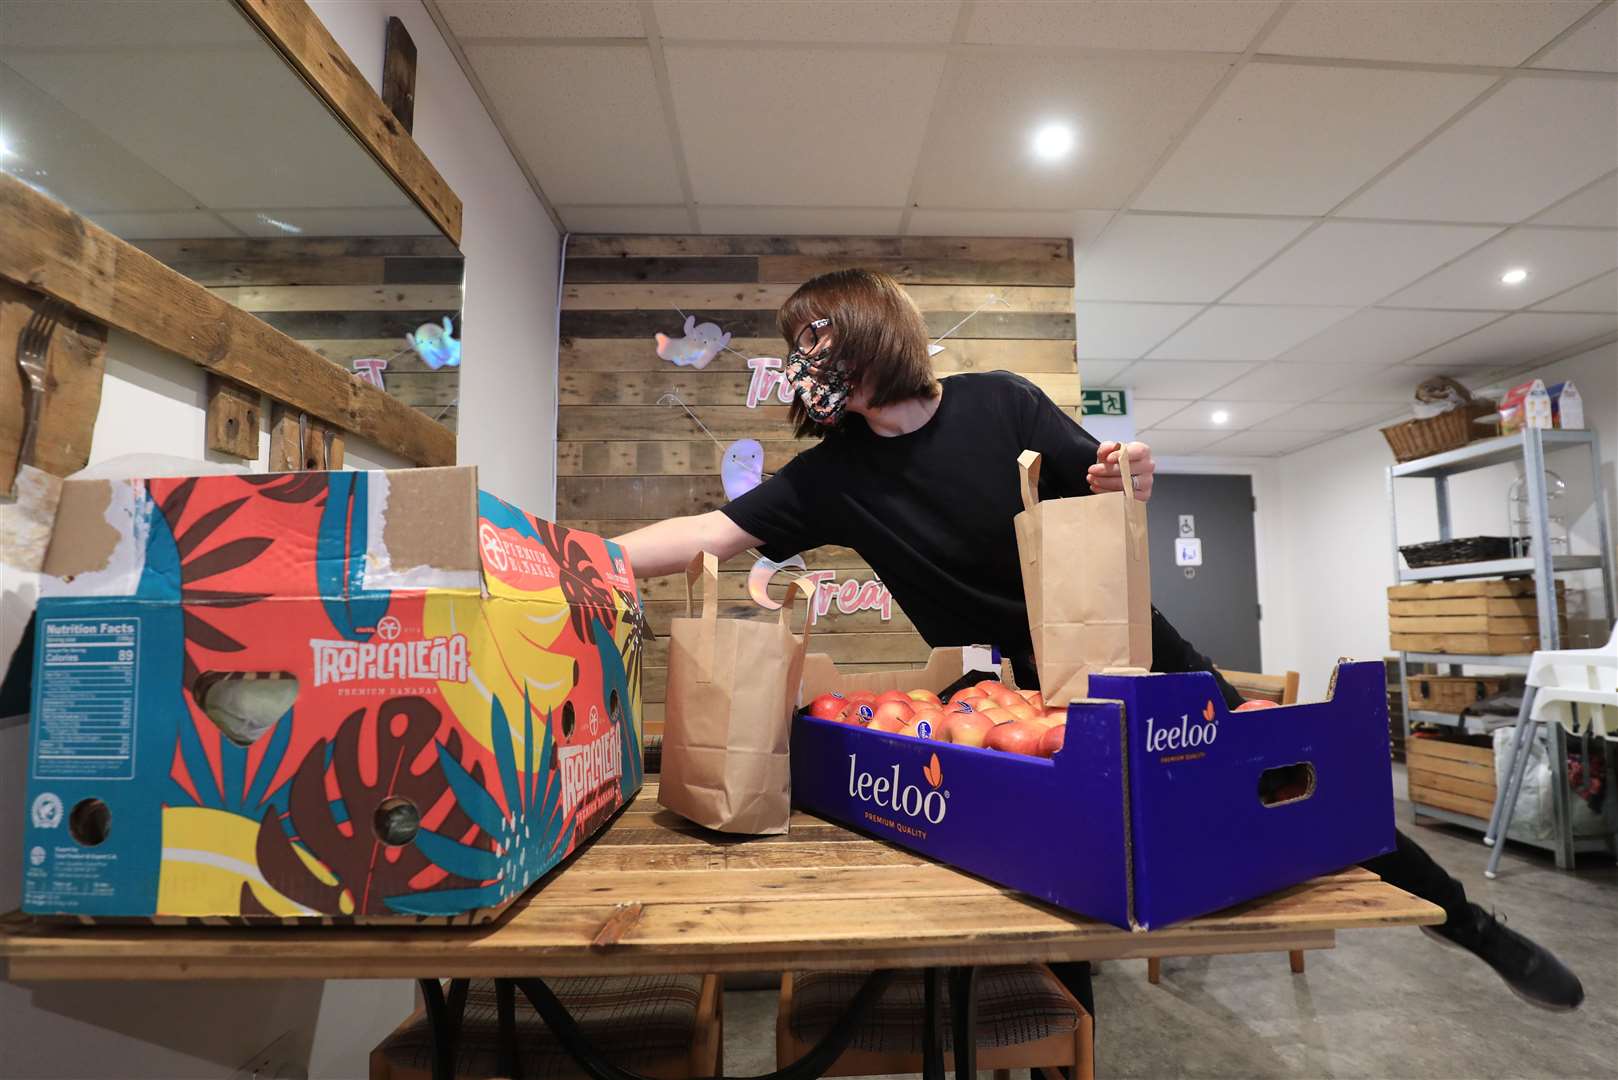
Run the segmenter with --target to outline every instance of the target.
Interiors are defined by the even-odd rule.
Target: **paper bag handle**
[[[1031,511],[1039,504],[1038,487],[1040,472],[1041,456],[1039,452],[1032,450],[1025,450],[1018,457],[1022,501],[1026,511]]]
[[[716,555],[703,551],[693,557],[686,570],[686,617],[692,617],[693,603],[693,591],[699,580],[706,580],[703,592],[703,620],[716,623],[718,616],[718,599],[719,589],[718,574],[719,562]]]
[[[1130,541],[1130,554],[1133,561],[1140,562],[1146,558],[1146,538],[1145,509],[1136,498],[1127,442],[1120,442],[1117,452],[1124,498],[1124,513],[1126,534]]]
[[[813,626],[813,603],[817,590],[817,584],[808,577],[798,577],[791,583],[787,596],[783,598],[779,623],[790,632],[790,615],[793,609],[796,596],[801,593],[809,605],[806,611],[805,628],[799,642],[799,648],[806,652]]]

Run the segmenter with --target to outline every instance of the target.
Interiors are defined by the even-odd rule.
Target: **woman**
[[[923,317],[898,284],[884,274],[848,269],[818,277],[801,286],[780,309],[777,322],[791,350],[784,372],[797,394],[790,411],[799,435],[821,439],[761,485],[715,512],[663,521],[618,538],[641,578],[679,573],[699,550],[727,558],[754,547],[774,561],[829,543],[850,547],[869,563],[929,645],[942,646],[992,643],[1011,658],[1019,686],[1037,687],[1012,518],[1021,508],[1017,455],[1028,448],[1043,454],[1039,495],[1046,500],[1122,489],[1117,442],[1099,443],[1028,380],[1007,372],[962,373],[941,382],[933,375]],[[1546,951],[1466,900],[1464,888],[1401,832],[1396,851],[1364,864],[1386,880],[1445,908],[1448,921],[1430,932],[1483,958],[1520,997],[1547,1008],[1575,1008],[1584,996],[1578,979]],[[1153,608],[1153,671],[1213,671],[1213,667]],[[1150,499],[1155,466],[1148,446],[1127,444],[1137,499]],[[1060,973],[1088,1009],[1092,1006],[1088,965],[1063,965]],[[1243,700],[1215,670],[1214,677],[1229,707]]]

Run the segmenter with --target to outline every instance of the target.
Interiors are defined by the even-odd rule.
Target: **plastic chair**
[[[1495,879],[1504,843],[1499,842],[1508,832],[1531,754],[1526,751],[1539,724],[1559,723],[1574,734],[1582,734],[1580,719],[1588,722],[1590,731],[1608,739],[1618,738],[1618,623],[1606,645],[1592,649],[1537,651],[1532,656],[1516,728],[1506,784],[1497,796],[1484,842],[1492,847],[1485,873],[1487,878]]]

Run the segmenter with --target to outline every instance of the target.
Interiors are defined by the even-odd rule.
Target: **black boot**
[[[1422,927],[1423,931],[1440,942],[1469,951],[1487,963],[1518,996],[1532,1005],[1549,1010],[1573,1010],[1583,1002],[1584,992],[1581,981],[1548,950],[1506,926],[1502,921],[1472,902],[1468,918],[1456,919],[1438,927]]]

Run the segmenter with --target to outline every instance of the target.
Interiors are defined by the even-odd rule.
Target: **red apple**
[[[896,701],[910,703],[912,699],[909,696],[907,692],[898,690],[891,690],[877,694],[876,701],[879,703],[885,703],[891,701]]]
[[[1026,701],[1037,709],[1043,710],[1045,707],[1039,692],[1034,690],[1018,690],[1017,693]]]
[[[1042,712],[1025,702],[1019,699],[1016,703],[1004,706],[1003,711],[1018,720],[1033,722],[1042,718]]]
[[[840,718],[843,722],[864,725],[869,725],[875,716],[875,706],[867,701],[856,702],[850,701]]]
[[[908,724],[907,720],[900,719],[894,715],[890,714],[886,716],[879,716],[871,721],[868,725],[869,729],[897,733],[901,732]]]
[[[1039,743],[1038,752],[1040,756],[1049,758],[1062,749],[1065,741],[1065,724],[1060,724],[1049,728],[1045,731]]]
[[[993,724],[998,725],[1006,723],[1014,719],[1001,708],[990,706],[977,711],[976,715],[985,717]]]
[[[998,679],[984,679],[974,684],[974,688],[987,692],[992,687],[1003,687],[1003,685]]]
[[[989,731],[995,726],[993,721],[982,713],[955,713],[947,718],[945,737],[948,742],[978,747],[982,747]]]
[[[936,718],[918,712],[912,718],[910,722],[901,730],[901,734],[917,738],[942,740],[945,736],[941,725]]]
[[[834,692],[817,696],[808,707],[808,714],[821,719],[834,719],[847,707],[847,700],[841,695]]]
[[[926,705],[937,706],[941,704],[939,697],[931,691],[918,689],[914,690],[908,692],[908,696],[917,703],[918,707]]]
[[[1278,703],[1264,699],[1246,700],[1233,711],[1239,712],[1281,707]]]
[[[876,705],[873,721],[873,725],[879,720],[890,717],[900,722],[900,726],[909,723],[913,716],[915,711],[908,698],[904,700],[891,700],[880,702]]]
[[[1025,701],[1013,690],[1001,686],[985,691],[989,698],[997,705],[1003,708],[1018,705],[1026,705]]]
[[[996,726],[988,733],[984,745],[990,749],[1031,756],[1037,756],[1045,731],[1038,725],[1018,720]]]
[[[966,687],[953,694],[949,700],[949,704],[953,705],[965,701],[977,701],[984,700],[986,696],[983,691],[975,687]]]

